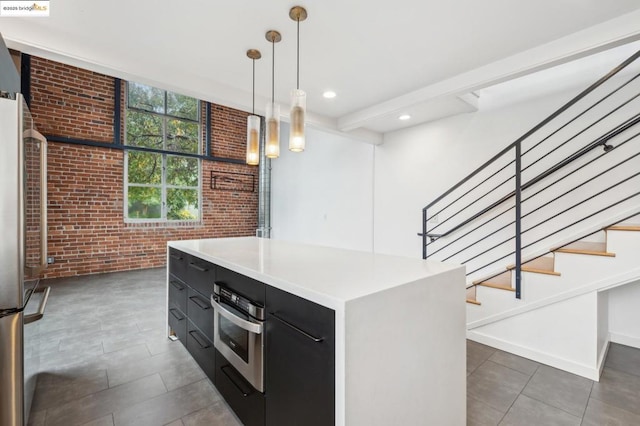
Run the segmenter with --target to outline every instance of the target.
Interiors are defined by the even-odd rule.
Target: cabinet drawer
[[[188,257],[187,272],[188,278],[186,282],[192,287],[204,295],[208,297],[213,293],[213,288],[216,276],[216,268],[213,264],[193,256]]]
[[[186,347],[193,357],[203,370],[210,380],[214,381],[215,369],[215,349],[213,343],[201,332],[197,328],[190,320],[188,320],[187,335],[187,342]]]
[[[186,316],[176,305],[169,304],[168,321],[171,330],[186,347],[187,320],[188,321]]]
[[[265,284],[261,282],[235,272],[219,266],[217,268],[216,281],[219,285],[227,288],[255,302],[264,306],[265,302]]]
[[[187,271],[188,255],[178,250],[173,248],[169,248],[169,272],[179,278],[183,280],[187,280]]]
[[[271,286],[266,286],[266,304],[268,313],[294,326],[300,330],[311,336],[333,342],[334,331],[335,311]]]
[[[265,396],[253,388],[228,362],[216,349],[216,367],[214,385],[245,426],[265,426]]]
[[[214,341],[214,312],[209,299],[192,289],[188,290],[187,310],[187,314],[189,318],[200,331],[203,332],[210,341]]]
[[[173,304],[180,308],[181,312],[187,312],[187,285],[180,280],[175,276],[171,275],[169,277],[168,291],[169,293],[169,305]]]
[[[304,424],[306,426],[333,426],[335,421],[335,348],[334,311],[280,290],[267,286],[266,354],[266,426],[291,426]]]

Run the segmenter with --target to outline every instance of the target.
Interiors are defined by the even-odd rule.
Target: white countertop
[[[169,246],[304,298],[333,309],[341,309],[349,301],[461,267],[457,265],[419,259],[377,254],[366,252],[317,246],[253,237],[240,237],[176,241],[168,242]]]

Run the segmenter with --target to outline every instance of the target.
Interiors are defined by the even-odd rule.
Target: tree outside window
[[[200,154],[200,103],[197,99],[136,83],[129,82],[127,86],[126,145],[132,148],[127,150],[125,171],[126,179],[127,206],[125,210],[125,218],[134,221],[178,221],[200,220],[200,159],[182,154]]]

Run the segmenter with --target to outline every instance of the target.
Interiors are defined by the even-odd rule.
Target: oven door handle
[[[219,303],[214,297],[214,295],[211,295],[211,304],[216,312],[230,321],[234,324],[249,332],[256,334],[262,334],[263,330],[263,324],[254,323],[239,317]]]

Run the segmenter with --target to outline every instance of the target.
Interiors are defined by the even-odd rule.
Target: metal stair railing
[[[421,234],[424,259],[437,257],[441,260],[457,261],[468,266],[467,277],[490,270],[498,262],[513,256],[516,298],[521,298],[521,279],[523,252],[576,226],[640,201],[640,106],[640,71],[639,70],[640,50],[580,93],[423,208]]]

